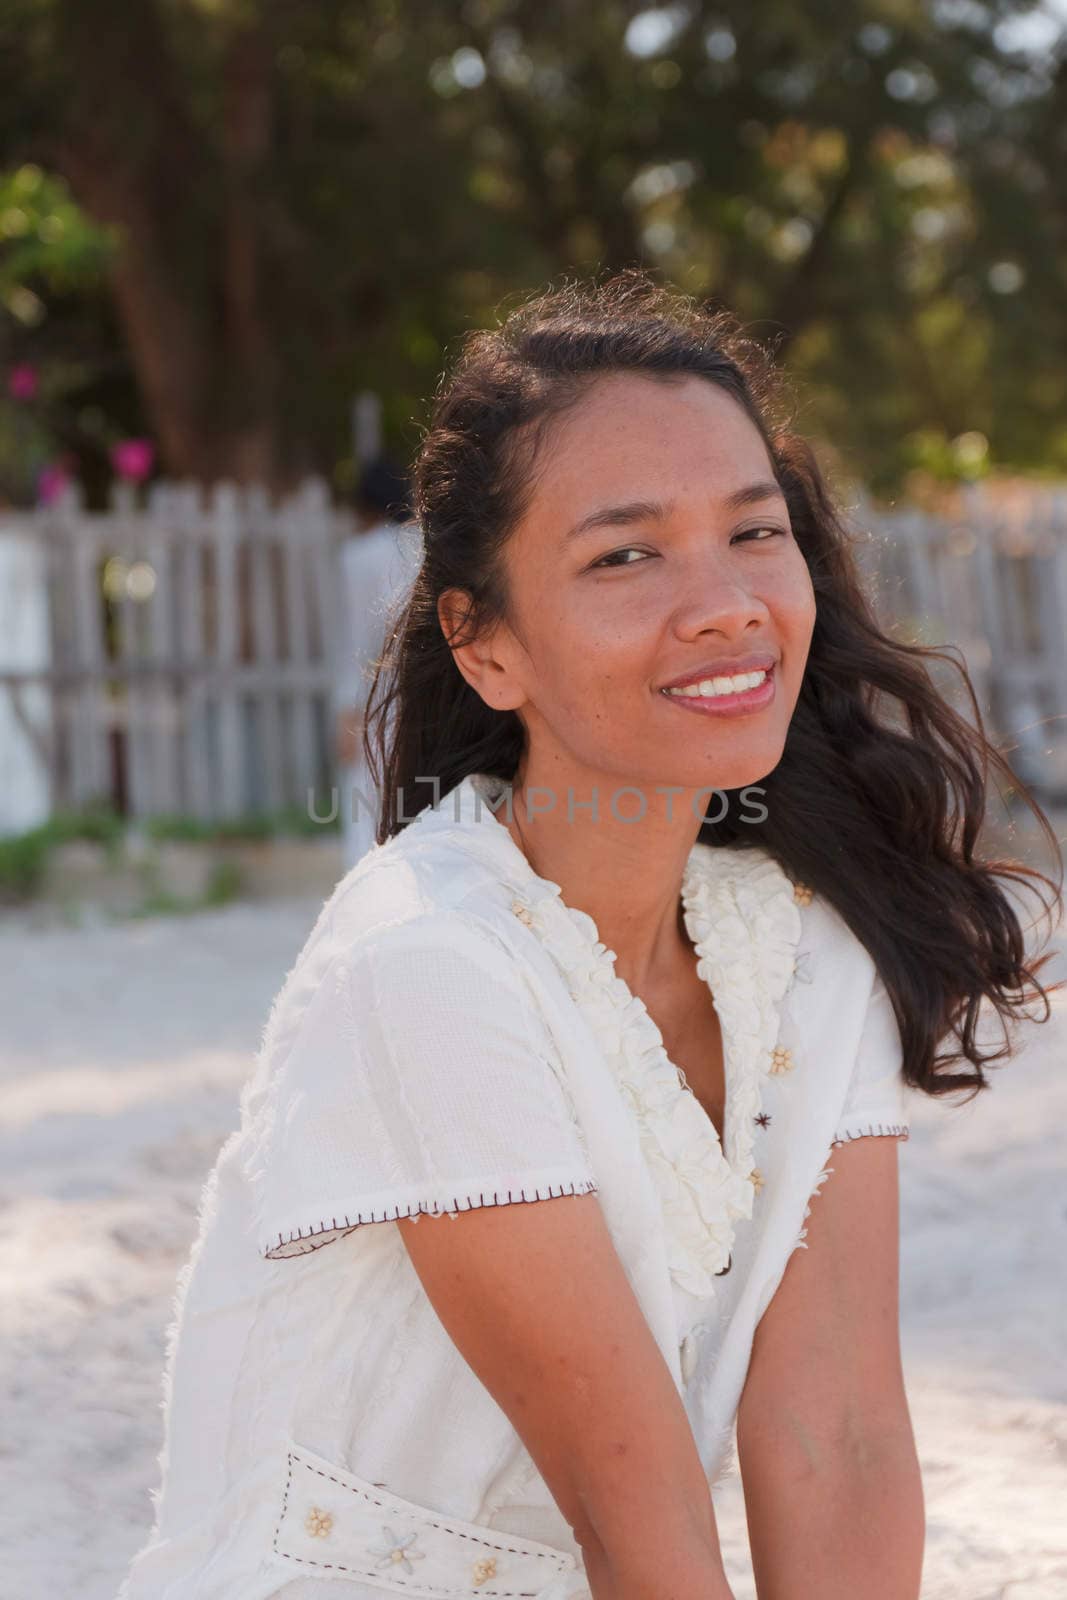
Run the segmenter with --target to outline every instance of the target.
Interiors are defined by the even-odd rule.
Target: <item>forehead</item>
[[[771,476],[769,456],[760,433],[740,404],[713,382],[689,374],[668,381],[631,374],[611,374],[597,380],[579,402],[551,425],[543,441],[530,510],[581,512],[585,501],[590,508],[605,491],[622,500],[627,492],[643,496],[723,495],[755,478]]]

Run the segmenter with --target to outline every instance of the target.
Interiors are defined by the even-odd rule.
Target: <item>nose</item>
[[[685,591],[675,611],[674,630],[679,639],[690,640],[708,632],[731,638],[742,636],[747,629],[766,627],[770,618],[769,608],[742,574],[725,563],[716,562],[711,565],[703,564],[698,572],[689,574],[685,582]]]

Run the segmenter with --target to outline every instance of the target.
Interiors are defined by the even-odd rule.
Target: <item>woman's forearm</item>
[[[630,1550],[613,1560],[610,1554],[599,1547],[583,1550],[585,1570],[593,1600],[735,1600],[724,1572],[717,1540],[712,1543],[698,1537],[691,1545],[680,1544],[676,1537],[659,1541],[651,1532],[642,1551]]]
[[[865,1600],[919,1600],[925,1533],[925,1516],[921,1476],[911,1428],[845,1451],[832,1473],[798,1474],[787,1494],[779,1487],[764,1498],[755,1483],[746,1486],[746,1507],[758,1600],[852,1600],[861,1593]]]

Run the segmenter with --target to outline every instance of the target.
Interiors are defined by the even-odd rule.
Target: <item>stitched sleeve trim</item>
[[[262,1247],[262,1254],[269,1260],[284,1259],[309,1253],[331,1243],[360,1226],[420,1215],[442,1216],[485,1207],[543,1200],[570,1195],[598,1192],[598,1185],[593,1179],[565,1183],[453,1196],[451,1205],[421,1201],[332,1217],[288,1233],[280,1232]]]
[[[870,1123],[865,1126],[861,1125],[847,1126],[836,1133],[831,1146],[838,1146],[862,1137],[895,1137],[906,1141],[910,1136],[909,1124],[896,1124]]]

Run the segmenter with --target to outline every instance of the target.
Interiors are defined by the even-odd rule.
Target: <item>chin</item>
[[[782,757],[784,745],[776,742],[772,748],[754,752],[749,757],[734,751],[726,761],[704,760],[677,776],[676,771],[669,777],[661,777],[653,780],[653,784],[678,784],[694,790],[710,788],[722,791],[732,791],[760,783],[775,770]],[[664,770],[670,772],[675,763],[669,760],[664,762]]]

